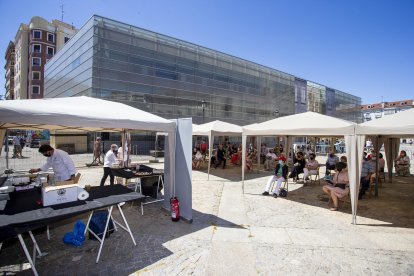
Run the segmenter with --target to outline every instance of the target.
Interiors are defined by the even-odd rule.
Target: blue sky
[[[4,54],[9,41],[13,39],[20,23],[28,23],[32,16],[40,16],[48,20],[62,18],[60,5],[64,4],[64,22],[72,23],[79,29],[94,13],[120,21],[191,42],[264,65],[361,97],[363,103],[400,100],[414,98],[413,80],[414,75],[414,1],[410,0],[272,0],[203,0],[150,0],[146,1],[82,0],[65,0],[19,1],[0,0],[0,47],[2,55],[1,60],[0,95],[4,94]]]

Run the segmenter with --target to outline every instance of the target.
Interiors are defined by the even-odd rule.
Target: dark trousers
[[[219,167],[222,162],[223,164],[222,168],[224,169],[226,164],[226,160],[225,158],[223,159],[217,159],[215,166],[215,168]]]
[[[329,163],[326,163],[326,173],[324,174],[328,175],[330,174],[330,170],[334,170],[336,167],[335,163],[334,165],[330,165]]]
[[[105,167],[103,168],[104,170],[104,174],[101,180],[100,186],[104,186],[106,180],[109,174],[110,178],[110,185],[114,185],[114,176],[112,172],[110,167]]]
[[[366,180],[366,177],[361,177],[360,182],[360,193],[358,194],[362,195],[366,194],[365,193],[369,188],[370,184],[370,180]]]

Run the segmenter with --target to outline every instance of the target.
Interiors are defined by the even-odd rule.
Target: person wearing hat
[[[263,195],[269,195],[269,192],[272,192],[273,196],[273,197],[277,198],[279,196],[281,184],[287,179],[288,170],[288,166],[286,164],[286,159],[283,155],[278,158],[278,163],[276,167],[274,175],[270,177],[266,185],[265,190],[262,194]],[[277,181],[277,184],[273,191],[269,191],[272,185],[273,181]]]

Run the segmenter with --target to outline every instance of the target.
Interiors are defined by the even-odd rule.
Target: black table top
[[[111,168],[111,170],[114,176],[119,177],[125,178],[126,179],[139,178],[146,177],[163,175],[165,173],[163,173],[143,172],[134,170],[129,168]]]
[[[8,201],[4,210],[0,211],[0,241],[7,237],[46,225],[54,221],[60,220],[97,209],[106,207],[123,202],[144,198],[144,196],[134,192],[122,185],[108,185],[110,186],[92,187],[89,193],[90,195],[88,199],[84,201],[78,201],[44,207],[40,204],[41,194],[40,190],[14,192],[10,194],[10,200]]]

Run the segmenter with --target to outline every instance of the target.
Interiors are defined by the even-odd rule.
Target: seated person
[[[201,167],[201,164],[203,159],[203,155],[202,155],[200,150],[197,150],[197,152],[194,157],[193,162],[193,168],[198,169],[202,168]]]
[[[369,188],[371,176],[375,171],[375,166],[372,160],[367,160],[363,159],[362,162],[361,172],[360,185],[360,189],[358,198],[360,201],[368,188]]]
[[[335,151],[333,149],[328,155],[327,159],[326,166],[325,178],[327,178],[328,175],[329,177],[330,171],[330,170],[334,170],[336,167],[336,163],[340,161],[339,160],[338,156],[335,155]]]
[[[253,161],[251,157],[252,154],[247,154],[246,157],[246,170],[249,171],[253,170]]]
[[[345,156],[341,156],[340,158],[340,162],[347,163],[347,157]]]
[[[201,146],[200,144],[200,148],[202,155],[205,155],[207,152],[207,144],[205,140],[203,140]]]
[[[277,157],[273,150],[274,149],[269,149],[268,153],[266,154],[265,159],[266,159],[265,162],[264,166],[265,170],[270,170],[272,162],[273,162],[278,159],[277,158]]]
[[[378,171],[372,174],[370,178],[370,183],[374,183],[376,179],[376,175],[379,173],[384,173],[385,163],[385,159],[384,161],[382,153],[379,153],[378,166]],[[371,160],[373,164],[374,168],[376,168],[376,157],[375,153],[371,155]]]
[[[282,182],[286,180],[287,178],[288,171],[288,167],[286,164],[286,159],[284,156],[280,156],[279,159],[278,163],[275,170],[274,175],[269,178],[265,188],[265,191],[261,194],[264,195],[269,195],[269,191],[273,181],[277,181],[276,187],[275,187],[273,191],[270,191],[276,199],[279,195]]]
[[[317,175],[319,172],[318,167],[319,169],[319,164],[317,160],[314,158],[316,157],[314,153],[310,153],[308,163],[307,161],[304,170],[304,181],[305,185],[307,184],[307,180],[309,180],[309,175]]]
[[[231,164],[236,165],[238,165],[238,153],[236,152],[237,153],[232,153],[231,158],[230,160]]]
[[[306,161],[302,152],[300,150],[298,153],[297,151],[296,157],[293,158],[294,166],[290,174],[289,173],[289,178],[298,178],[299,174],[304,172],[305,164],[306,166]]]
[[[395,165],[396,175],[394,176],[409,176],[410,174],[410,160],[408,156],[407,155],[405,150],[401,150],[400,154],[395,160]]]
[[[226,161],[225,152],[222,144],[220,144],[216,154],[216,163],[214,167],[215,168],[219,167],[223,163],[222,168],[225,169]]]
[[[334,206],[329,210],[333,211],[337,211],[338,205],[338,199],[342,198],[348,195],[350,190],[349,189],[349,182],[348,173],[345,169],[346,167],[346,163],[341,162],[337,162],[339,163],[336,163],[336,171],[337,171],[333,177],[333,180],[328,184],[323,186],[322,189],[332,200]]]

